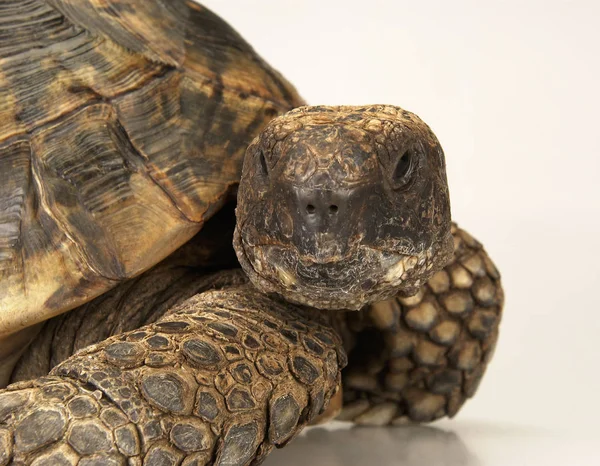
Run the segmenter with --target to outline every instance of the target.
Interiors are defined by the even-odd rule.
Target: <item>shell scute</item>
[[[9,0],[0,13],[3,30],[14,31],[10,39],[0,41],[0,278],[0,336],[43,320],[81,304],[157,263],[193,236],[221,206],[231,188],[239,179],[245,147],[272,117],[303,103],[291,85],[267,65],[229,25],[202,6],[183,1],[133,0],[32,0],[27,2]]]

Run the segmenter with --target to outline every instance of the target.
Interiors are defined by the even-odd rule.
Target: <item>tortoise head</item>
[[[371,302],[388,298],[395,294],[412,295],[434,273],[449,262],[453,250],[450,229],[450,208],[443,152],[438,141],[427,125],[415,115],[393,106],[341,107],[300,107],[273,120],[248,147],[238,194],[237,221],[234,245],[241,264],[255,286],[265,292],[279,295],[288,301],[325,309],[359,309]]]

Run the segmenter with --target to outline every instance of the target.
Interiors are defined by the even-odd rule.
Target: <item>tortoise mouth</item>
[[[434,272],[433,254],[430,249],[408,254],[377,249],[366,245],[359,245],[347,254],[324,261],[301,255],[293,245],[248,245],[236,231],[234,242],[240,263],[255,286],[266,293],[273,293],[290,302],[325,309],[341,309],[358,310],[370,303],[388,298],[398,293],[413,294],[428,276]]]

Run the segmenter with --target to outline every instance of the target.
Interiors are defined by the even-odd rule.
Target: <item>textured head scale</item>
[[[443,151],[430,128],[415,115],[393,106],[335,107],[300,107],[273,120],[248,148],[238,198],[238,224],[235,237],[235,247],[241,263],[255,285],[264,291],[278,294],[290,301],[322,308],[341,309],[360,309],[367,303],[386,298],[396,293],[413,294],[426,279],[446,264],[451,255],[450,210]]]

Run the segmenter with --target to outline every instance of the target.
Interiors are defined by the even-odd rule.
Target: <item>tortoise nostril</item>
[[[310,204],[309,203],[306,207],[306,211],[310,214],[314,213],[316,209],[314,205]]]
[[[329,207],[329,211],[332,215],[333,214],[337,213],[339,209],[337,205],[330,205]]]

